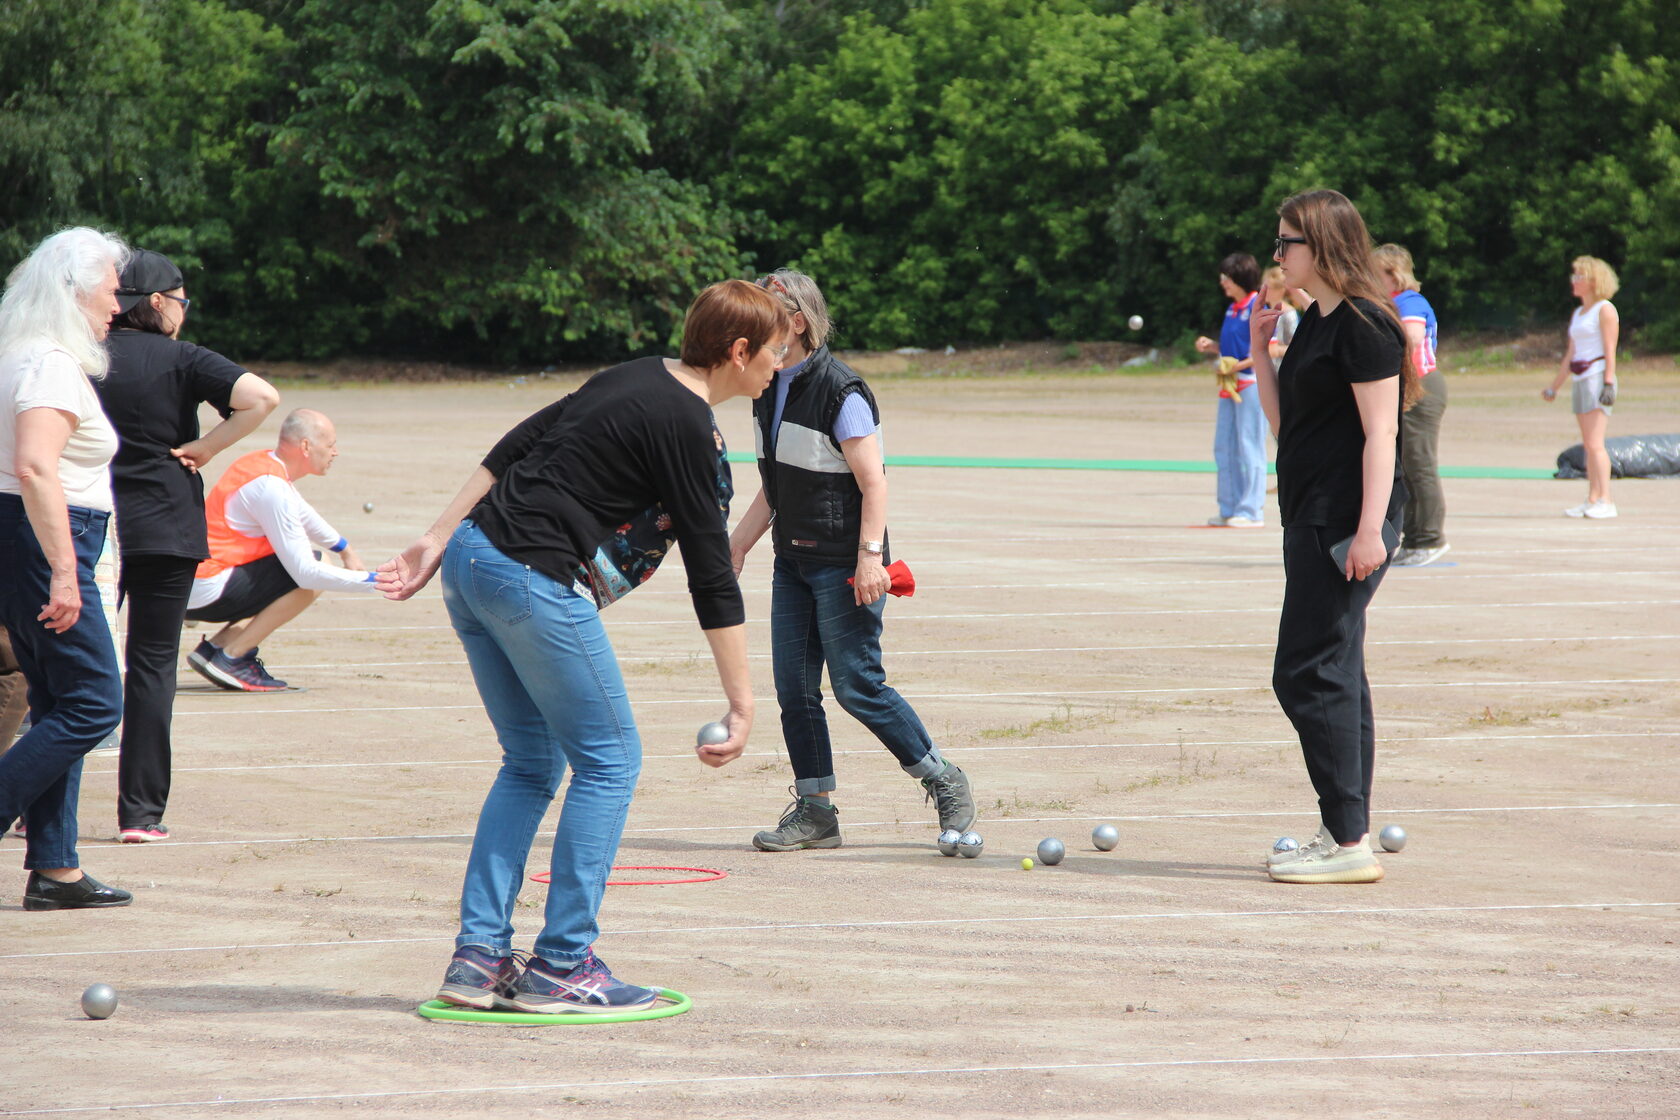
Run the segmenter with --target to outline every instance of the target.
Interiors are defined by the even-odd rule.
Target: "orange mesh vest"
[[[289,482],[287,471],[268,451],[256,451],[241,457],[230,466],[206,497],[205,510],[210,559],[200,562],[195,573],[195,578],[206,578],[274,553],[274,548],[266,537],[249,537],[230,527],[226,519],[226,502],[245,484],[264,475],[272,475]]]

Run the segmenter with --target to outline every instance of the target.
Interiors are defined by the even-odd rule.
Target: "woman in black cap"
[[[211,350],[178,339],[190,304],[180,270],[162,254],[138,249],[120,275],[119,306],[107,343],[111,362],[109,376],[95,386],[121,444],[111,464],[121,562],[119,593],[129,604],[119,776],[118,825],[122,842],[162,840],[169,834],[162,821],[170,783],[171,759],[170,731],[181,630],[197,563],[208,557],[201,469],[217,454],[253,431],[279,403],[278,393],[269,383]],[[210,402],[225,419],[200,436],[197,411],[201,402]]]

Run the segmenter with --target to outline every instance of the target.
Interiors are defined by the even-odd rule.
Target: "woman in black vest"
[[[787,354],[774,387],[753,402],[762,489],[732,533],[731,550],[737,576],[753,544],[771,530],[775,555],[772,589],[773,668],[785,742],[795,774],[794,800],[775,829],[756,833],[752,843],[763,852],[839,847],[842,841],[831,793],[837,786],[820,686],[825,662],[837,703],[871,730],[936,804],[941,829],[968,830],[976,816],[968,779],[961,769],[943,759],[914,710],[886,681],[880,647],[884,598],[888,591],[887,492],[878,407],[865,381],[828,350],[829,317],[824,297],[811,277],[783,268],[759,281],[792,317]]]
[[[279,403],[278,393],[267,381],[213,351],[178,339],[190,305],[181,271],[163,254],[138,249],[122,272],[117,298],[122,311],[113,321],[107,343],[111,364],[109,376],[94,385],[121,444],[111,466],[121,560],[120,589],[129,606],[117,807],[119,839],[130,844],[166,839],[169,831],[162,822],[170,787],[172,763],[171,728],[181,633],[196,566],[208,556],[201,471],[213,457],[255,430]],[[225,418],[207,433],[199,434],[199,404],[209,403]]]
[[[1277,466],[1286,583],[1274,665],[1273,690],[1298,733],[1321,813],[1320,832],[1305,848],[1269,857],[1269,874],[1276,881],[1299,883],[1378,882],[1384,874],[1370,847],[1368,834],[1375,737],[1371,695],[1364,667],[1365,614],[1399,541],[1405,493],[1397,444],[1402,403],[1415,399],[1418,386],[1397,311],[1374,260],[1367,228],[1352,203],[1337,191],[1317,190],[1293,196],[1282,203],[1274,255],[1290,288],[1304,288],[1315,301],[1304,313],[1280,368],[1275,370],[1266,346],[1282,310],[1268,307],[1250,316],[1250,334],[1262,404],[1278,441]]]

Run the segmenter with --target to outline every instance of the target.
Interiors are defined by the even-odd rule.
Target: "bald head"
[[[299,408],[288,414],[281,423],[276,454],[286,464],[294,480],[307,474],[324,474],[338,454],[335,426],[326,415],[313,409]]]

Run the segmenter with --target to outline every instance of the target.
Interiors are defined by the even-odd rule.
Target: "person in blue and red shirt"
[[[1387,279],[1420,380],[1421,396],[1401,417],[1401,456],[1408,497],[1405,508],[1403,546],[1392,561],[1395,566],[1421,566],[1437,561],[1451,548],[1444,538],[1444,501],[1437,463],[1437,449],[1442,419],[1447,403],[1447,385],[1437,366],[1437,319],[1414,274],[1413,257],[1405,247],[1392,243],[1379,246],[1373,251],[1373,260]]]
[[[1218,516],[1208,519],[1210,525],[1238,528],[1263,526],[1266,473],[1266,419],[1256,391],[1249,337],[1249,318],[1259,306],[1260,266],[1249,253],[1232,253],[1220,265],[1220,287],[1232,302],[1227,309],[1218,342],[1204,335],[1194,343],[1199,352],[1219,355],[1220,386],[1214,445],[1217,479]]]

